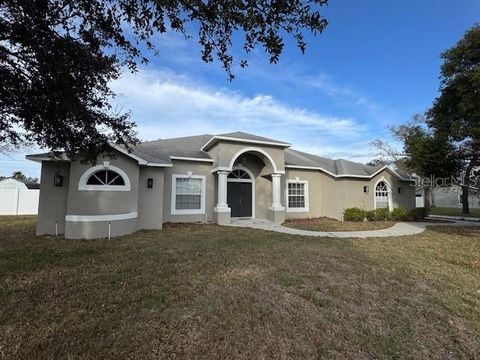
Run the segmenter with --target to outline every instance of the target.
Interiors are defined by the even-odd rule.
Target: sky
[[[415,114],[424,112],[438,94],[441,52],[454,45],[472,25],[480,21],[480,0],[444,0],[364,1],[330,0],[329,5],[322,10],[330,25],[321,35],[307,37],[307,51],[303,56],[293,41],[287,40],[279,64],[271,65],[264,49],[258,48],[246,57],[249,63],[247,68],[234,67],[235,79],[231,83],[218,62],[204,64],[200,57],[200,49],[193,39],[186,40],[175,32],[154,37],[159,53],[158,57],[149,54],[150,62],[133,75],[127,71],[111,85],[117,96],[115,103],[118,110],[131,111],[131,118],[137,125],[138,136],[143,140],[243,131],[291,143],[292,148],[332,158],[342,158],[365,163],[376,156],[370,144],[375,139],[392,140],[389,129],[393,125],[405,123]],[[0,175],[8,175],[17,169],[37,178],[40,174],[40,165],[26,160],[24,151],[0,157]],[[239,47],[237,42],[233,53],[238,63],[244,54],[236,51]],[[26,153],[37,152],[40,149],[28,149]]]

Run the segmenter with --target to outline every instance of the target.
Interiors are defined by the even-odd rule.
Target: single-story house
[[[144,142],[127,151],[123,148],[112,144],[116,157],[99,156],[97,165],[92,166],[62,155],[54,159],[47,153],[26,156],[28,159],[42,163],[39,212],[37,234],[65,234],[65,238],[92,238],[125,235],[143,229],[161,229],[164,222],[214,222],[220,224],[229,224],[233,218],[247,218],[268,219],[276,223],[283,223],[285,218],[322,216],[341,219],[345,208],[358,207],[366,209],[402,207],[408,209],[415,208],[415,188],[411,181],[387,166],[373,167],[345,160],[334,160],[291,149],[288,143],[240,132],[219,135],[203,135]]]

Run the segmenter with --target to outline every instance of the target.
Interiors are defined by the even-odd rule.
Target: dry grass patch
[[[35,218],[6,218],[0,218],[0,357],[24,359],[41,358],[93,358],[112,359],[127,358],[264,359],[345,358],[360,359],[383,358],[475,358],[480,352],[480,269],[464,265],[480,260],[480,229],[437,227],[417,236],[376,239],[319,239],[212,225],[168,225],[164,231],[148,231],[110,240],[67,240],[60,238],[34,236]]]
[[[325,217],[321,217],[317,218],[288,219],[284,222],[284,226],[298,229],[314,231],[324,231],[328,232],[333,231],[363,231],[384,229],[392,226],[397,222],[391,221],[348,222],[344,222]]]

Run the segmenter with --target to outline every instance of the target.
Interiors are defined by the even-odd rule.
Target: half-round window
[[[250,175],[245,171],[241,169],[235,169],[229,173],[228,178],[231,179],[244,179],[248,180],[251,179]]]
[[[99,170],[92,174],[87,180],[87,185],[105,185],[120,186],[125,185],[125,181],[120,174],[112,170]]]
[[[108,165],[99,165],[89,169],[81,176],[78,189],[80,190],[99,191],[130,191],[130,182],[126,173],[122,170],[114,166]]]

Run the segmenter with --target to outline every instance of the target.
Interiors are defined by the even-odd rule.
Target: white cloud
[[[328,76],[322,73],[322,74],[315,76],[309,76],[305,81],[305,83],[324,92],[338,104],[346,107],[359,109],[378,122],[384,123],[386,122],[392,122],[394,118],[394,112],[385,108],[385,107],[371,98],[362,94],[355,90],[347,86],[338,85]]]
[[[196,83],[189,78],[165,71],[144,71],[134,75],[128,74],[111,85],[118,95],[118,102],[126,109],[132,109],[132,119],[137,122],[139,137],[146,140],[207,133],[218,133],[234,131],[245,131],[290,142],[298,148],[309,142],[325,145],[340,147],[344,144],[360,141],[367,129],[351,118],[340,118],[297,107],[292,107],[280,102],[270,95],[260,94],[253,96],[245,96],[239,93],[223,89],[213,89],[202,84]]]

